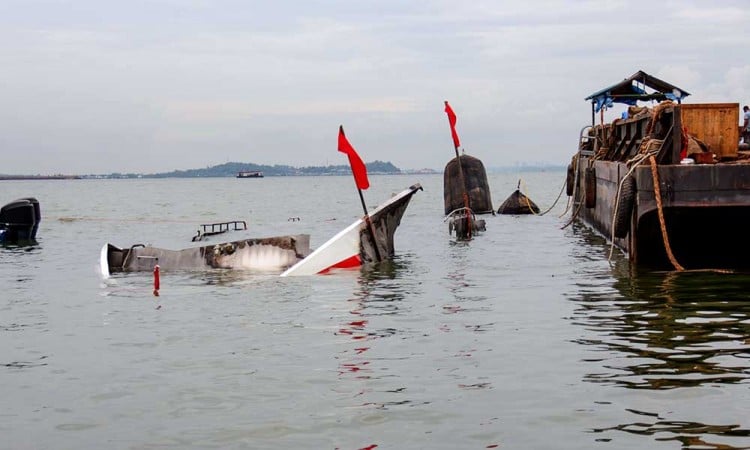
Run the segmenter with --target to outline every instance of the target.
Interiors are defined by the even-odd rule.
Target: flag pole
[[[456,156],[458,164],[459,170],[460,179],[463,189],[463,195],[464,203],[466,211],[467,235],[468,239],[472,237],[472,230],[471,228],[472,224],[471,215],[472,211],[470,205],[470,200],[468,194],[466,183],[458,149],[458,146],[454,146]]]
[[[370,234],[371,236],[376,257],[378,261],[382,261],[381,255],[379,250],[374,227],[370,219],[365,202],[363,197],[362,190],[358,188],[358,191],[364,213],[364,218]]]
[[[471,210],[467,187],[459,153],[459,146],[456,141],[457,135],[455,131],[455,126],[449,114],[449,123],[451,127],[452,134],[454,137],[454,149],[459,169],[459,176],[462,187],[463,193],[464,204],[467,211],[467,237],[471,238],[472,233],[471,226]],[[446,111],[452,111],[447,101],[445,101]]]
[[[383,260],[379,249],[374,227],[370,219],[364,199],[362,190],[368,188],[369,184],[366,173],[366,166],[348,141],[345,136],[343,125],[340,125],[339,134],[339,151],[347,154],[360,199],[364,214],[364,219],[372,241],[376,258],[379,262]],[[355,167],[355,161],[352,159],[356,160],[356,170]]]

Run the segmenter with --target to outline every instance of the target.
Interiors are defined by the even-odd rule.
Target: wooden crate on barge
[[[738,130],[739,110],[739,103],[708,103],[706,104],[681,104],[681,111],[682,125],[687,128],[687,132],[696,137],[707,144],[712,152],[720,159],[737,159],[739,136]]]

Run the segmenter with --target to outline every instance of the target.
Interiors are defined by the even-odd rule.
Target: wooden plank
[[[737,124],[739,123],[739,103],[714,103],[712,104],[681,104],[681,119],[689,134],[694,136],[707,144],[712,152],[720,159],[737,158],[739,136]]]

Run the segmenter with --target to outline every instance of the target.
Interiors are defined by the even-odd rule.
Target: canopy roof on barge
[[[615,103],[624,103],[630,105],[636,105],[638,101],[644,101],[655,100],[659,101],[668,100],[672,100],[680,103],[682,99],[686,97],[690,94],[682,89],[639,70],[638,72],[620,82],[589,95],[585,100],[591,100],[593,106],[597,113],[603,107],[610,107]]]

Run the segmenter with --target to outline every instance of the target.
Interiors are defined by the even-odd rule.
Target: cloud
[[[639,1],[447,1],[401,2],[396,0],[262,3],[228,0],[101,2],[82,0],[69,5],[50,0],[9,0],[0,19],[0,106],[0,147],[7,156],[2,170],[15,173],[139,171],[146,160],[151,171],[207,166],[229,160],[276,164],[309,165],[327,161],[338,125],[343,123],[368,159],[389,160],[402,168],[442,167],[452,155],[442,101],[449,100],[459,116],[458,129],[466,148],[490,167],[521,159],[562,163],[569,159],[581,126],[590,120],[590,106],[583,99],[589,94],[643,69],[692,93],[689,101],[749,103],[749,69],[744,57],[750,36],[746,26],[750,14],[743,1],[724,1],[712,6],[700,1],[643,2]]]

